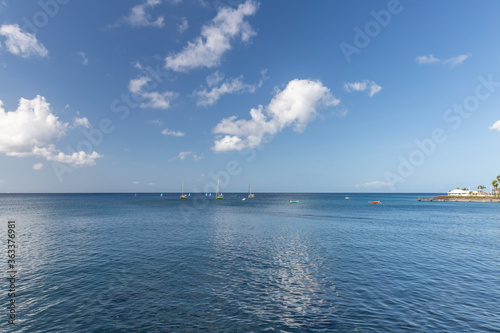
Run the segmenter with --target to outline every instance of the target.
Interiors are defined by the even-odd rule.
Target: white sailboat
[[[248,198],[255,198],[255,194],[252,194],[251,189],[251,179],[249,179],[249,191]]]
[[[182,178],[182,187],[180,199],[187,199],[187,195],[186,194],[185,195],[183,191],[184,187],[184,181]]]
[[[219,191],[219,180],[218,178],[217,188],[216,195],[216,199],[218,200],[222,200],[223,198],[222,192],[221,194]]]

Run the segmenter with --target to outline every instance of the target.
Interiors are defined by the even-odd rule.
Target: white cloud
[[[150,14],[146,12],[146,9],[155,7],[162,2],[159,0],[146,0],[145,2],[139,5],[134,6],[131,10],[128,16],[124,17],[124,21],[128,24],[133,27],[158,27],[160,28],[164,26],[164,17],[160,16],[155,20],[152,19]]]
[[[160,133],[164,135],[169,135],[179,137],[181,137],[185,135],[185,133],[181,132],[177,132],[170,130],[167,128],[166,128]]]
[[[38,95],[32,100],[21,98],[17,110],[15,111],[6,112],[2,107],[3,103],[0,100],[0,152],[4,153],[8,156],[16,156],[20,157],[29,156],[43,157],[47,160],[70,164],[77,167],[95,165],[95,159],[101,157],[98,153],[94,152],[88,154],[82,151],[67,155],[59,151],[52,143],[53,140],[61,137],[66,134],[68,127],[68,123],[64,123],[58,120],[58,117],[51,113],[50,104],[46,101],[44,97]]]
[[[427,64],[440,63],[445,65],[449,65],[452,68],[462,63],[469,57],[470,57],[470,53],[468,54],[464,54],[444,60],[435,57],[431,54],[427,56],[425,55],[416,57],[415,61],[420,64]]]
[[[43,168],[44,164],[42,163],[36,163],[32,165],[33,170],[39,170]]]
[[[193,154],[193,160],[195,161],[199,161],[203,159],[204,157],[204,155],[203,154],[199,155]]]
[[[423,55],[425,56],[418,56],[415,60],[417,63],[422,64],[427,64],[438,63],[442,61],[440,59],[435,57],[431,54],[429,56]]]
[[[53,145],[50,145],[46,147],[34,147],[31,155],[39,157],[43,157],[49,161],[53,161],[72,165],[74,167],[93,166],[96,164],[95,159],[103,157],[101,155],[94,151],[90,154],[83,151],[75,152],[69,155],[65,154],[60,151]],[[23,155],[17,155],[20,156],[25,156]]]
[[[369,97],[373,97],[374,95],[382,90],[382,87],[377,84],[373,81],[365,80],[358,82],[346,83],[345,82],[344,87],[347,92],[358,91],[364,91],[368,90]]]
[[[493,130],[500,131],[500,120],[498,121],[496,121],[493,125],[488,128],[491,130]]]
[[[225,136],[216,138],[214,147],[211,148],[217,152],[236,150],[241,150],[247,148],[253,148],[261,144],[263,140],[278,133],[286,127],[293,126],[295,131],[299,133],[303,131],[308,123],[314,119],[317,114],[317,109],[321,107],[332,106],[338,105],[340,101],[333,96],[328,88],[324,86],[320,81],[304,80],[294,79],[288,83],[283,91],[278,91],[272,100],[265,108],[261,105],[250,110],[251,120],[237,120],[236,116],[223,119],[212,131]]]
[[[146,185],[150,186],[154,186],[156,184],[152,182],[151,182]]]
[[[369,182],[355,185],[354,187],[359,188],[374,188],[389,187],[392,185],[388,183],[381,181],[372,181],[374,182]]]
[[[21,98],[17,111],[5,112],[2,106],[4,104],[0,101],[0,152],[9,153],[15,152],[19,153],[26,152],[31,152],[34,146],[43,146],[48,144],[55,138],[63,137],[67,130],[68,124],[60,122],[57,117],[51,113],[50,106],[42,96],[37,96],[32,100]]]
[[[195,154],[191,151],[187,151],[189,152],[181,152],[176,156],[175,156],[168,161],[180,160],[182,161],[186,160],[191,159],[195,161],[199,161],[204,158],[204,156],[203,154],[199,155]]]
[[[183,160],[184,160],[193,153],[191,152],[180,152],[178,156],[178,159]]]
[[[86,117],[81,117],[83,118],[75,118],[74,121],[74,125],[77,126],[81,126],[86,128],[90,128],[92,126]]]
[[[5,25],[0,26],[0,36],[6,37],[5,45],[8,51],[13,54],[18,55],[24,58],[28,58],[31,56],[40,56],[44,57],[48,55],[48,51],[43,44],[40,43],[33,34],[22,32],[19,25]]]
[[[253,15],[257,10],[258,4],[252,0],[248,0],[244,3],[239,5],[237,9],[227,8],[221,8],[211,23],[202,27],[201,36],[197,37],[193,42],[189,42],[181,52],[165,57],[165,64],[166,68],[181,72],[200,67],[206,67],[210,68],[219,64],[224,53],[232,48],[231,43],[234,39],[240,38],[243,41],[247,41],[256,34],[249,24],[244,19],[248,16]]]
[[[163,125],[163,121],[161,120],[155,119],[157,120],[154,120],[148,121],[148,123],[156,125],[161,126]]]
[[[206,77],[206,81],[209,87],[211,87],[218,84],[219,83],[224,79],[224,74],[218,71],[215,72],[211,74]]]
[[[86,53],[80,51],[81,52],[78,52],[79,55],[82,59],[82,64],[86,66],[87,64],[88,66],[88,58],[86,54]]]
[[[189,28],[189,25],[186,17],[183,17],[181,22],[178,26],[178,29],[179,33],[183,33],[185,31]]]
[[[148,92],[143,89],[152,79],[144,76],[137,79],[132,79],[129,84],[129,91],[141,97],[148,102],[141,103],[140,106],[142,108],[147,108],[147,107],[163,109],[168,109],[172,100],[176,98],[178,94],[174,92],[170,92],[168,91],[161,93],[153,91],[154,92]]]
[[[232,78],[227,80],[218,87],[213,87],[223,80],[224,75],[217,71],[206,78],[209,87],[213,88],[209,90],[205,89],[196,91],[193,93],[198,97],[197,104],[199,106],[207,106],[215,104],[218,99],[223,95],[233,93],[254,93],[257,88],[262,86],[263,82],[267,78],[265,75],[266,71],[262,71],[262,77],[259,83],[254,85],[243,83],[243,76],[236,78]]]
[[[470,55],[471,54],[464,54],[456,57],[450,58],[444,61],[443,60],[443,64],[449,64],[452,68],[464,62]]]
[[[138,185],[136,184],[140,184],[141,183],[137,181],[133,181],[133,184]]]

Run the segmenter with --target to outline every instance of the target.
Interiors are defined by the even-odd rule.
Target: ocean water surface
[[[500,204],[476,202],[418,202],[417,197],[433,194],[257,194],[255,199],[240,200],[247,195],[226,193],[223,201],[197,194],[181,201],[178,194],[130,194],[0,194],[0,217],[2,221],[2,276],[7,276],[7,219],[16,220],[16,332],[256,332],[500,332]],[[1,285],[3,303],[0,324],[0,331],[10,331],[14,328],[7,323],[8,281],[4,278]],[[381,204],[368,204],[374,200],[380,200]]]

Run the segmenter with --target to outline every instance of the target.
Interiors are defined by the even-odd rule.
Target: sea
[[[179,194],[141,193],[114,194],[0,194],[1,282],[0,332],[33,332],[500,332],[500,204],[491,202],[418,202],[417,197],[432,197],[436,194],[362,194],[346,193],[322,194],[256,193],[255,199],[245,199],[245,193],[225,193],[223,201],[204,194],[193,194],[186,200],[179,200]],[[8,259],[16,262],[8,267]]]

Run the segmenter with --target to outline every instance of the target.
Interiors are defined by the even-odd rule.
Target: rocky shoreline
[[[465,196],[455,196],[442,195],[432,198],[420,198],[420,197],[416,200],[421,201],[440,201],[444,202],[448,201],[461,202],[500,202],[500,197],[494,197],[490,196],[486,197],[470,196],[463,197]]]

